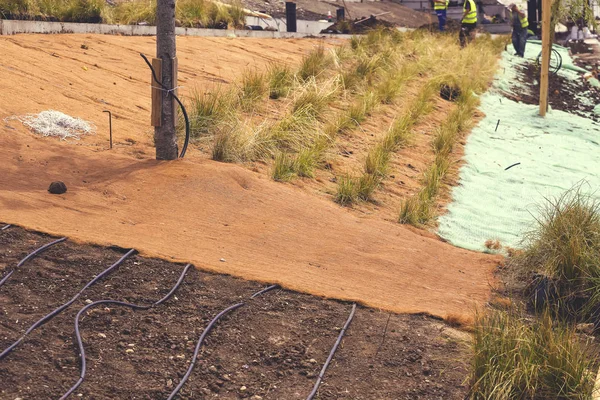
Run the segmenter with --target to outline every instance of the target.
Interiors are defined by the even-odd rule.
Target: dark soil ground
[[[593,112],[594,107],[600,103],[600,92],[585,81],[583,76],[580,81],[576,81],[565,78],[558,74],[552,74],[549,80],[549,104],[552,109],[560,110],[595,120],[600,122],[600,117],[595,115]],[[539,104],[539,88],[540,76],[539,67],[533,62],[519,69],[523,75],[525,86],[519,91],[517,86],[512,89],[517,92],[518,100],[528,104]],[[576,62],[580,67],[584,68],[588,65],[596,66],[589,63],[589,61],[577,60]]]
[[[317,376],[351,309],[350,304],[278,289],[251,300],[249,296],[265,285],[227,276],[211,274],[192,269],[174,297],[159,307],[146,311],[133,311],[115,306],[92,308],[80,324],[89,366],[86,379],[72,397],[88,399],[165,399],[170,393],[188,368],[195,345],[204,328],[215,315],[228,306],[246,300],[245,306],[226,316],[207,337],[192,375],[180,393],[180,399],[304,399],[310,392]],[[355,317],[325,377],[317,399],[463,399],[467,391],[465,383],[470,352],[464,341],[466,334],[456,331],[429,317],[417,315],[395,315],[359,306]],[[89,301],[109,298],[147,305],[166,294],[178,278],[184,266],[165,261],[134,256],[109,275],[87,290],[75,304],[33,333],[0,363],[0,399],[54,399],[60,397],[79,377],[79,363],[74,338],[74,316]],[[0,290],[0,349],[4,349],[18,338],[32,323],[70,298],[95,276],[117,260],[124,250],[81,245],[66,241],[55,246],[18,269]],[[0,233],[0,269],[11,269],[29,252],[54,238],[12,227]]]

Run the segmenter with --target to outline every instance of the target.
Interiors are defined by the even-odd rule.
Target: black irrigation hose
[[[0,229],[2,231],[3,231],[11,227],[11,224],[8,224],[6,225],[1,228]]]
[[[24,264],[29,260],[35,257],[50,247],[64,241],[68,238],[64,237],[44,245],[30,253],[26,256],[18,263],[16,267],[7,273],[0,281],[0,287],[6,282],[16,269],[20,267]],[[6,225],[9,226],[11,225]]]
[[[550,57],[551,58],[550,63],[552,60],[552,56],[554,55],[557,61],[557,65],[554,67],[550,64],[549,69],[552,74],[556,74],[560,69],[562,67],[562,63],[563,63],[562,57],[558,51],[554,49],[552,49]],[[542,56],[542,52],[540,52],[537,57],[536,60],[536,65],[540,65],[541,61],[540,60]]]
[[[280,286],[278,285],[271,285],[253,294],[250,298],[253,299],[267,292],[277,288]]]
[[[178,97],[174,94],[173,89],[169,89],[158,80],[156,73],[150,62],[144,54],[140,53],[140,55],[144,60],[148,66],[151,70],[154,81],[162,87],[162,89],[172,96],[176,100],[180,107],[184,116],[186,133],[184,144],[180,153],[179,158],[183,158],[185,156],[189,141],[190,137],[190,126],[189,119],[188,115],[184,106]]]
[[[312,391],[307,398],[307,400],[312,400],[317,393],[325,373],[336,351],[339,346],[344,335],[354,316],[356,309],[356,304],[353,304],[351,312],[334,345],[328,357],[319,374],[316,382],[314,386]]]
[[[85,290],[111,272],[126,260],[126,259],[137,251],[135,249],[131,249],[115,263],[91,280],[70,300],[45,316],[36,322],[16,341],[4,350],[0,355],[0,360],[4,359],[9,353],[23,341],[28,334],[54,317],[74,303]]]
[[[521,164],[522,163],[519,162],[515,163],[505,168],[505,171],[511,169],[511,168]]]
[[[75,318],[75,333],[77,341],[81,366],[79,379],[59,400],[63,400],[72,394],[81,384],[84,380],[86,375],[86,363],[85,350],[79,327],[80,318],[87,310],[97,305],[103,304],[110,305],[117,305],[127,307],[136,310],[147,310],[159,305],[167,300],[172,296],[182,283],[188,271],[192,266],[191,264],[187,264],[176,283],[169,292],[159,300],[149,305],[144,305],[144,306],[120,301],[110,300],[100,300],[84,306],[77,314]]]
[[[195,348],[192,360],[185,375],[182,378],[180,382],[166,400],[173,400],[177,394],[181,389],[184,385],[191,374],[196,362],[199,351],[205,338],[212,329],[217,321],[222,317],[228,313],[232,311],[245,305],[246,304],[242,302],[230,306],[215,316],[204,330],[199,339]]]
[[[245,302],[240,302],[225,309],[215,316],[203,331],[198,341],[194,351],[193,357],[187,371],[175,389],[174,389],[166,400],[173,400],[178,393],[185,384],[191,374],[197,360],[198,355],[205,338],[212,329],[218,320],[228,313],[245,305]],[[272,285],[255,293],[250,298],[252,299],[278,287],[278,285]]]

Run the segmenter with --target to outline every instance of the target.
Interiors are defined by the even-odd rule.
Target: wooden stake
[[[162,96],[163,92],[160,88],[160,86],[154,79],[150,71],[151,93],[151,126],[160,127],[161,125]],[[157,79],[162,80],[162,60],[157,58],[152,58],[152,65],[156,73]]]
[[[550,24],[551,18],[551,10],[552,0],[542,0],[542,58],[540,82],[540,98],[539,102],[540,108],[539,112],[540,116],[545,116],[548,108],[548,89],[549,69],[551,50],[552,45],[551,40]]]

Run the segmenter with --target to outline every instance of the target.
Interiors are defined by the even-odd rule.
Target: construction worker
[[[520,57],[524,57],[525,48],[528,34],[528,27],[529,25],[526,14],[520,10],[515,4],[510,4],[509,9],[512,15],[511,17],[512,29],[512,43],[516,53],[514,54]]]
[[[449,0],[434,0],[434,10],[438,18],[439,25],[439,29],[441,32],[445,31],[446,20],[447,10],[449,2]]]
[[[468,42],[471,38],[472,33],[476,27],[477,23],[477,8],[474,0],[465,0],[463,7],[463,16],[461,22],[461,28],[459,36],[461,47],[465,47]]]

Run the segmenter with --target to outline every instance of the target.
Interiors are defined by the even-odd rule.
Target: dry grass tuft
[[[491,311],[484,314],[477,315],[474,328],[473,357],[471,368],[471,399],[590,399],[594,387],[595,373],[591,372],[593,366],[586,353],[586,348],[576,337],[573,330],[555,323],[547,312],[532,322],[522,319],[513,312]]]

